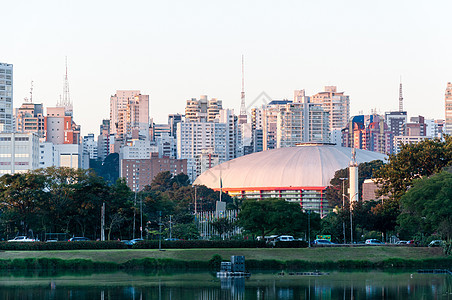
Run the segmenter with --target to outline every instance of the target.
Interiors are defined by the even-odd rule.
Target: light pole
[[[311,241],[310,236],[310,218],[311,210],[306,210],[306,211],[308,215],[308,247],[310,248],[311,246],[310,239]]]
[[[349,179],[347,178],[339,178],[342,182],[342,208],[344,211],[345,207],[345,185],[344,187],[345,180]],[[345,245],[346,243],[345,226],[345,220],[343,220],[343,241]]]

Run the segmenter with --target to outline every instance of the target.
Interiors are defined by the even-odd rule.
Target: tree
[[[45,177],[41,175],[29,173],[22,174],[6,174],[0,177],[0,198],[1,196],[0,207],[2,217],[7,219],[6,221],[11,229],[11,227],[19,229],[19,232],[25,235],[28,234],[29,229],[36,229],[40,226],[39,217],[40,213],[46,208],[43,204],[46,197],[46,193],[44,190]]]
[[[426,139],[418,143],[402,145],[402,150],[396,155],[390,155],[389,162],[385,165],[375,174],[381,187],[379,191],[379,195],[385,195],[398,201],[405,193],[412,184],[413,180],[427,176],[430,176],[441,171],[444,167],[452,165],[452,136],[446,136],[444,141]]]
[[[305,231],[308,225],[307,222],[307,217],[302,211],[299,205],[300,204],[288,202],[284,200],[277,199],[251,200],[252,199],[243,201],[241,209],[238,215],[238,225],[251,233],[264,237],[271,233],[280,235],[285,234],[300,235],[301,232]]]
[[[234,229],[234,223],[229,220],[228,218],[218,218],[210,222],[210,223],[212,226],[218,233],[221,238],[224,239],[224,235],[229,233],[230,232]]]
[[[405,228],[408,234],[422,233],[420,234],[430,235],[436,232],[442,234],[442,236],[448,239],[452,238],[452,174],[448,172],[442,172],[428,178],[424,178],[414,181],[413,185],[401,199],[400,201],[402,214],[398,217],[398,222],[401,228]]]
[[[342,193],[347,194],[347,190],[349,186],[349,172],[348,167],[340,170],[336,171],[335,176],[331,179],[330,184],[326,191],[326,196],[328,200],[331,207],[342,207]],[[358,169],[358,175],[359,179],[358,184],[359,192],[359,196],[362,197],[362,187],[365,180],[373,178],[375,173],[383,167],[384,163],[380,160],[376,160],[359,164]]]

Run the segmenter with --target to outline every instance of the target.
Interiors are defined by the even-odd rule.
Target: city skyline
[[[284,2],[275,6],[266,0],[257,4],[233,2],[226,4],[205,5],[203,1],[160,3],[156,4],[137,1],[126,6],[114,1],[90,3],[82,1],[43,1],[38,4],[30,1],[27,8],[14,2],[5,3],[5,8],[9,13],[0,20],[2,26],[9,29],[3,38],[2,56],[0,61],[14,65],[14,108],[20,107],[25,97],[29,97],[30,83],[34,80],[33,101],[48,107],[55,106],[63,89],[66,55],[68,62],[71,99],[74,106],[74,120],[81,125],[83,136],[91,132],[97,134],[102,120],[109,117],[109,100],[116,90],[139,90],[150,96],[150,115],[157,123],[166,123],[168,113],[183,113],[186,100],[205,94],[223,100],[223,107],[233,109],[237,115],[240,111],[241,75],[241,55],[245,54],[245,89],[247,107],[263,91],[273,99],[292,99],[293,90],[305,89],[309,96],[323,90],[324,86],[333,85],[350,96],[351,116],[362,112],[368,114],[372,108],[381,113],[398,110],[399,77],[403,81],[404,108],[410,116],[422,115],[427,118],[444,119],[444,91],[452,76],[450,65],[452,58],[447,52],[451,42],[447,40],[447,12],[452,4],[445,1],[432,3],[383,1],[372,5],[357,1],[312,3]]]

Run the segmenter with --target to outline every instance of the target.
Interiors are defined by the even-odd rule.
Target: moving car
[[[428,246],[429,247],[440,247],[444,245],[444,241],[440,240],[434,240],[430,242]]]
[[[280,236],[275,240],[283,242],[289,241],[293,241],[295,240],[293,236],[286,235],[282,235]]]
[[[90,241],[90,239],[85,237],[73,237],[68,240],[69,241]]]
[[[334,243],[328,240],[324,239],[317,239],[313,241],[313,244],[316,245],[333,245]]]
[[[384,243],[376,239],[367,239],[365,242],[366,245],[384,245]]]
[[[398,241],[394,244],[399,245],[403,245],[408,244],[408,241],[401,240],[399,241]]]
[[[35,239],[27,238],[27,236],[17,236],[13,239],[7,241],[10,242],[33,242],[37,241]]]

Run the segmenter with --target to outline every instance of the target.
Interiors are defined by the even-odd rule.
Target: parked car
[[[27,238],[27,236],[17,236],[13,239],[7,241],[10,242],[35,242],[36,240],[31,238]]]
[[[334,243],[328,240],[324,239],[317,239],[313,241],[313,244],[316,245],[333,245]]]
[[[279,236],[277,239],[276,237],[276,241],[284,242],[291,241],[295,241],[294,237],[292,236],[286,235],[283,235]]]
[[[68,240],[69,241],[90,241],[90,239],[85,237],[73,237]]]
[[[428,247],[440,247],[444,245],[444,241],[440,240],[435,240],[431,241],[428,245]]]
[[[408,241],[401,240],[399,241],[398,241],[394,244],[399,245],[403,245],[408,244]]]
[[[366,245],[384,245],[384,243],[376,239],[367,239],[365,242]]]
[[[178,241],[181,239],[175,238],[165,238],[165,241]]]
[[[144,239],[138,238],[130,240],[124,240],[120,241],[122,242],[129,246],[133,246],[135,244],[139,242],[144,241]]]

